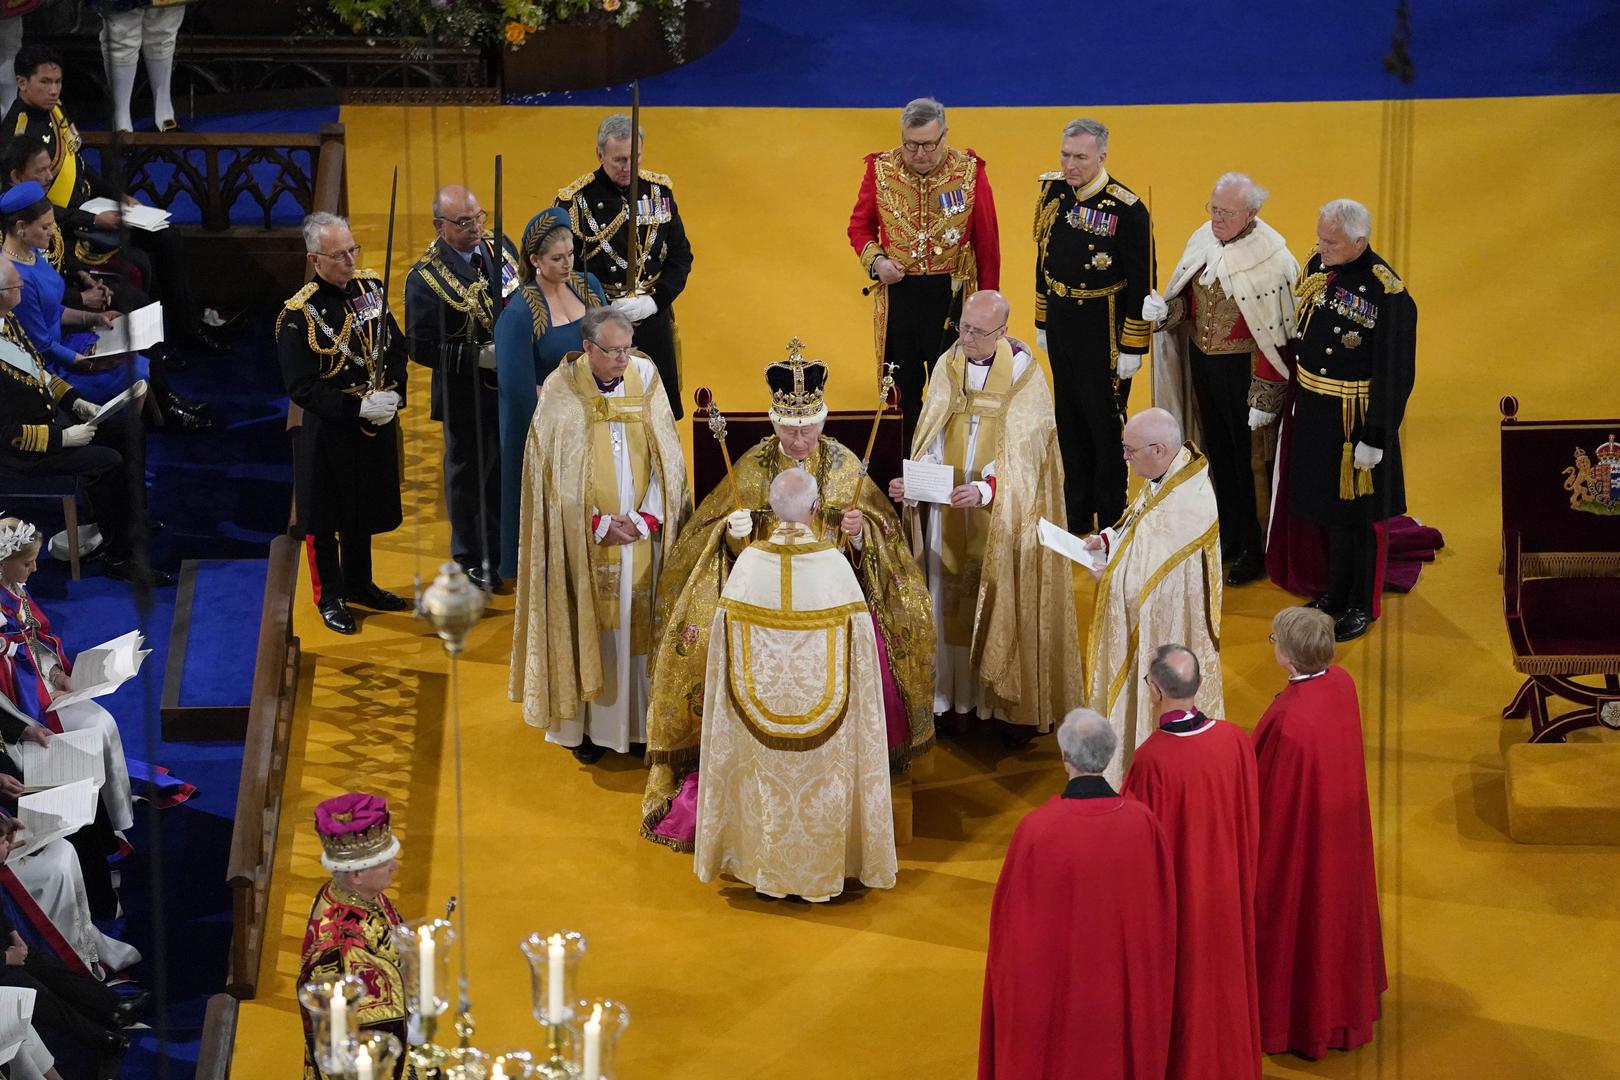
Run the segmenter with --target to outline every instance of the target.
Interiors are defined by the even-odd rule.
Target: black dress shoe
[[[337,633],[351,635],[358,632],[358,625],[345,600],[340,599],[322,601],[318,608],[321,617],[326,626]]]
[[[498,592],[503,586],[504,582],[500,575],[492,568],[488,571],[487,576],[482,566],[478,565],[471,565],[465,571],[470,581],[478,588],[488,593]]]
[[[1356,639],[1366,634],[1374,620],[1367,612],[1351,607],[1336,619],[1334,632],[1336,642],[1344,642]]]
[[[162,430],[190,433],[206,430],[213,426],[213,420],[178,404],[161,404],[157,410]]]
[[[1261,578],[1265,572],[1263,558],[1257,553],[1251,551],[1241,553],[1230,566],[1225,581],[1228,586],[1241,586]]]
[[[606,748],[598,746],[590,741],[588,736],[582,738],[581,744],[571,749],[574,757],[582,764],[591,765],[597,763],[606,754]]]
[[[378,611],[390,611],[395,612],[411,610],[412,605],[411,601],[380,588],[374,583],[369,583],[348,598],[349,602]]]
[[[113,1022],[121,1029],[140,1021],[150,1004],[153,995],[150,990],[141,990],[134,994],[120,999],[113,1011]]]
[[[133,556],[115,556],[109,555],[103,561],[104,572],[108,577],[134,584],[144,584],[150,587],[172,586],[175,582],[173,575],[149,565],[138,564]]]
[[[1345,603],[1330,594],[1325,594],[1302,606],[1311,609],[1320,610],[1336,618],[1344,613],[1346,609]]]

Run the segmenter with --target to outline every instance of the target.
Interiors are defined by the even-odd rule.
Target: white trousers
[[[149,61],[171,59],[174,53],[179,30],[185,14],[185,4],[175,4],[161,7],[146,7],[118,13],[104,12],[101,41],[104,57],[109,67],[133,66],[142,55]]]

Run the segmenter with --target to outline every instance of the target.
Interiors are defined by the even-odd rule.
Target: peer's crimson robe
[[[1262,1046],[1266,1053],[1292,1052],[1318,1059],[1329,1049],[1351,1049],[1371,1041],[1373,1024],[1380,1014],[1379,996],[1388,986],[1382,948],[1372,835],[1359,709],[1354,681],[1342,668],[1334,665],[1318,676],[1290,682],[1269,707],[1253,734],[1259,769],[1262,829],[1256,895],[1257,954]]]
[[[1177,891],[1178,960],[1167,1080],[1254,1080],[1260,1076],[1261,1060],[1256,975],[1254,901],[1260,827],[1256,758],[1247,734],[1235,725],[1193,711],[1161,716],[1161,726],[1136,753],[1122,793],[1147,805],[1162,826],[1172,851]]]
[[[993,899],[981,1024],[979,1078],[1003,1080],[1162,1080],[1167,1060],[1176,956],[1175,882],[1170,847],[1158,823],[1144,805],[1117,797],[1100,776],[1072,779],[1064,793],[1028,814],[1014,832]]]

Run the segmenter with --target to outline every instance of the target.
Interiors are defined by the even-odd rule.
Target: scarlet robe
[[[1191,719],[1158,729],[1137,752],[1122,793],[1147,805],[1164,829],[1173,855],[1177,893],[1178,961],[1167,1080],[1231,1080],[1260,1077],[1261,1059],[1256,975],[1254,901],[1260,827],[1256,758],[1246,733],[1233,724],[1194,713]]]
[[[1113,796],[1099,776],[1071,780],[1067,795],[1086,783],[1108,795],[1094,798],[1055,797],[1025,817],[1013,835],[993,899],[981,1024],[979,1080],[1070,1080],[1162,1080],[1167,1058],[1176,957],[1175,883],[1170,846],[1159,824],[1143,804]]]
[[[1388,986],[1383,955],[1359,705],[1353,679],[1340,667],[1332,666],[1319,676],[1291,682],[1273,701],[1253,733],[1258,762],[1262,829],[1256,895],[1257,952],[1262,1046],[1266,1054],[1290,1051],[1315,1059],[1329,1049],[1351,1049],[1371,1041],[1373,1024],[1380,1014],[1379,996]]]

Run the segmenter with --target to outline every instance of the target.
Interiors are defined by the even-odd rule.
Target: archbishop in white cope
[[[770,486],[769,503],[780,524],[766,541],[756,542],[740,554],[724,589],[711,628],[700,758],[694,870],[704,882],[729,872],[769,897],[796,895],[817,903],[840,893],[849,877],[875,888],[893,887],[897,871],[881,682],[873,623],[859,583],[845,554],[809,529],[819,495],[815,478],[801,467],[779,473]]]

